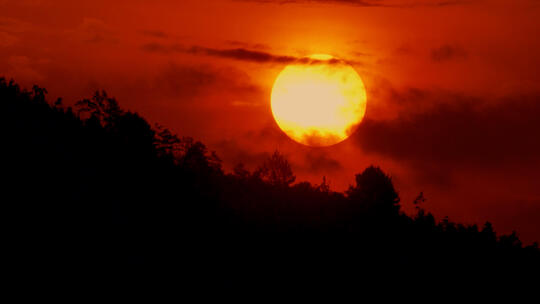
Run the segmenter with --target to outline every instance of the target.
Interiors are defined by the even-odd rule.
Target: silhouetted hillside
[[[46,90],[35,86],[30,92],[0,78],[0,97],[2,116],[4,199],[7,233],[15,251],[14,258],[9,261],[21,276],[32,272],[38,276],[59,275],[107,278],[109,273],[159,273],[164,276],[186,276],[194,282],[213,280],[220,282],[277,278],[281,281],[310,280],[345,280],[349,275],[374,270],[385,272],[473,273],[539,270],[540,253],[536,244],[524,247],[515,234],[497,236],[491,224],[466,226],[445,220],[439,222],[419,207],[417,215],[410,217],[400,212],[400,200],[389,176],[377,167],[370,167],[356,175],[355,184],[345,193],[332,192],[326,183],[315,185],[305,182],[294,183],[295,177],[286,159],[277,151],[253,173],[238,165],[232,174],[223,172],[219,158],[201,143],[188,137],[178,137],[162,127],[152,127],[139,114],[124,110],[104,92],[97,92],[92,98],[79,101],[75,108],[64,107],[60,100],[50,104],[46,99]],[[424,199],[420,195],[416,202],[420,204]]]

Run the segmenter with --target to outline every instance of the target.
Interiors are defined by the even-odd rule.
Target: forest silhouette
[[[0,77],[0,98],[2,105],[3,168],[8,235],[15,243],[18,268],[40,273],[63,273],[98,275],[115,272],[124,273],[151,272],[172,275],[178,272],[195,280],[251,281],[257,278],[288,280],[317,280],[324,278],[330,281],[371,270],[384,271],[451,273],[467,273],[540,271],[540,252],[537,244],[523,246],[516,233],[498,236],[489,222],[482,226],[457,224],[445,219],[438,221],[421,207],[425,199],[421,193],[415,201],[417,214],[407,215],[400,210],[400,199],[390,177],[378,167],[371,166],[355,176],[355,183],[344,193],[332,191],[325,179],[318,185],[297,181],[287,159],[277,150],[252,173],[239,163],[230,174],[223,171],[219,157],[200,142],[188,137],[180,137],[158,125],[153,127],[139,114],[122,109],[116,100],[103,92],[96,92],[92,98],[79,101],[74,107],[63,106],[61,98],[52,103],[47,100],[45,89],[35,86],[29,91],[12,82]],[[299,276],[288,276],[292,271]]]

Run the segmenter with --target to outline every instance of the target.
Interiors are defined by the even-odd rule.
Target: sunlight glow
[[[292,64],[285,68],[276,79],[272,90],[271,103],[273,115],[280,128],[290,137],[297,142],[311,146],[327,146],[336,144],[344,140],[353,133],[365,115],[366,105],[366,93],[364,85],[360,77],[352,67],[344,62],[339,61],[329,55],[321,54],[308,56],[317,62]]]

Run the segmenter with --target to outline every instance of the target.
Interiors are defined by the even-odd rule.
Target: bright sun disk
[[[272,90],[271,101],[273,115],[280,128],[291,138],[300,143],[311,146],[327,146],[336,144],[344,140],[352,134],[365,115],[366,105],[366,93],[364,85],[358,73],[349,65],[327,54],[316,54],[309,56],[310,62],[295,63],[287,66],[277,77]]]

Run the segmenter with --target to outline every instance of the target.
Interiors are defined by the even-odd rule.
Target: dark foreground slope
[[[389,177],[376,167],[371,167],[356,176],[356,184],[345,193],[332,193],[325,184],[293,183],[294,177],[286,160],[277,153],[253,173],[238,166],[232,174],[224,174],[219,159],[202,144],[189,138],[179,138],[162,128],[153,128],[138,114],[122,110],[114,100],[99,92],[91,99],[80,101],[75,109],[63,107],[60,101],[50,104],[45,99],[46,90],[36,87],[29,91],[22,90],[16,84],[0,79],[0,95],[2,146],[3,208],[11,256],[6,263],[21,277],[50,278],[54,277],[111,279],[121,275],[153,274],[156,278],[180,278],[202,283],[215,282],[219,283],[272,281],[349,283],[369,272],[405,274],[423,272],[437,275],[533,272],[539,270],[540,254],[536,245],[524,247],[515,234],[498,237],[488,222],[483,227],[459,225],[448,221],[437,222],[420,208],[416,216],[410,217],[400,212],[399,198]]]

